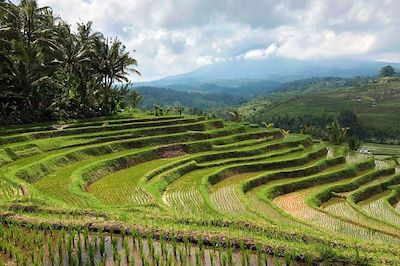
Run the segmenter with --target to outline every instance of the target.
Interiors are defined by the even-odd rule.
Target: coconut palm
[[[130,56],[125,47],[118,39],[112,40],[104,37],[101,33],[93,31],[91,22],[83,24],[78,24],[77,32],[73,33],[70,26],[57,17],[53,16],[51,8],[38,6],[36,0],[23,0],[17,5],[9,1],[0,1],[0,122],[8,121],[13,123],[56,118],[81,117],[110,114],[116,111],[123,100],[128,91],[127,86],[115,83],[126,83],[130,73],[141,75],[136,69],[130,67],[138,65],[136,60]]]
[[[44,38],[46,33],[46,28],[43,27],[45,21],[48,21],[51,13],[48,7],[38,7],[36,1],[32,0],[23,0],[18,7],[10,2],[4,2],[0,3],[1,16],[0,25],[0,37],[1,41],[0,60],[0,85],[4,90],[1,95],[3,102],[12,103],[25,115],[32,115],[41,108],[41,91],[43,88],[43,84],[55,70],[52,66],[43,61],[42,48],[41,44],[39,40]]]
[[[333,121],[333,122],[326,127],[326,131],[325,134],[329,141],[334,145],[339,145],[343,143],[346,139],[347,133],[349,129],[348,127],[346,128],[341,127],[338,121],[336,120]]]
[[[101,83],[102,95],[102,107],[105,112],[108,113],[112,99],[111,99],[114,82],[128,82],[127,74],[131,73],[140,75],[140,72],[134,68],[130,67],[131,65],[137,66],[137,61],[126,52],[126,47],[117,39],[111,41],[108,39],[100,38],[95,40],[93,67],[99,72],[98,78]]]
[[[136,108],[139,104],[140,102],[143,98],[143,96],[139,94],[139,93],[136,89],[132,89],[134,90],[131,90],[131,92],[129,96],[130,103],[132,108]]]

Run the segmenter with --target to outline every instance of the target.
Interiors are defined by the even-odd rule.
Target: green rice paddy
[[[138,114],[134,117],[124,116],[67,123],[0,128],[0,264],[11,265],[303,265],[400,265],[400,177],[395,161],[376,161],[372,156],[349,152],[343,147],[334,147],[305,135],[284,134],[278,129],[270,129],[191,116],[155,116]],[[379,147],[390,153],[390,158],[399,157],[394,148]]]

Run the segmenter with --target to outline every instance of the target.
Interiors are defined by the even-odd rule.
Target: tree
[[[240,121],[241,123],[242,117],[241,113],[237,110],[232,110],[234,111],[230,111],[229,114],[231,117],[231,118],[233,121],[239,123]]]
[[[136,108],[139,104],[140,102],[143,98],[143,96],[139,94],[139,93],[136,89],[132,89],[134,90],[131,90],[131,92],[129,96],[130,104],[132,108]]]
[[[176,102],[175,105],[175,110],[179,115],[183,115],[182,114],[184,110],[184,107],[179,103],[181,102]]]
[[[380,73],[380,77],[392,77],[396,75],[395,69],[391,66],[387,65],[389,66],[385,66],[381,68]]]
[[[101,92],[102,96],[101,105],[102,109],[105,114],[110,113],[110,109],[112,100],[111,97],[115,88],[113,85],[115,81],[122,82],[127,82],[128,78],[127,77],[128,73],[132,73],[140,75],[140,72],[134,68],[131,68],[132,65],[137,66],[137,61],[131,57],[127,51],[126,53],[126,47],[117,39],[111,41],[106,38],[100,38],[95,40],[94,58],[93,67],[99,72],[98,79],[101,84]]]
[[[140,75],[140,72],[133,67],[137,66],[137,62],[126,49],[123,43],[117,39],[111,40],[99,33],[92,30],[92,23],[78,24],[76,33],[72,32],[71,27],[60,18],[53,16],[51,7],[38,7],[36,0],[23,0],[17,5],[9,1],[0,1],[0,123],[18,123],[56,119],[90,117],[115,113],[120,107],[128,92],[128,75],[131,73]],[[116,86],[116,82],[123,83]]]
[[[347,142],[350,149],[356,151],[361,147],[362,143],[363,142],[359,139],[355,137],[352,137],[348,138]]]
[[[154,104],[154,108],[153,106],[154,110],[154,114],[155,116],[159,116],[160,114],[161,107],[157,104]]]
[[[326,131],[325,134],[329,141],[334,145],[339,145],[343,143],[346,140],[347,132],[350,129],[348,128],[342,128],[337,120],[334,121],[326,127]]]
[[[344,110],[342,111],[341,111],[338,117],[338,121],[341,126],[349,129],[347,133],[350,136],[354,136],[358,138],[363,139],[366,135],[364,128],[359,120],[357,116],[353,111],[349,110]]]
[[[24,0],[17,6],[9,2],[4,2],[0,3],[0,37],[1,41],[0,60],[0,85],[4,91],[1,96],[2,100],[2,105],[14,105],[19,111],[19,119],[23,120],[31,121],[33,116],[41,109],[40,94],[42,84],[48,79],[55,69],[45,59],[42,54],[42,45],[40,41],[46,38],[46,26],[45,22],[50,20],[51,12],[49,7],[38,7],[36,1],[32,0]],[[6,115],[8,110],[4,110]]]

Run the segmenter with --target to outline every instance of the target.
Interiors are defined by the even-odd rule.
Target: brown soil
[[[186,147],[183,145],[173,145],[165,147],[159,149],[159,155],[163,158],[171,158],[185,155],[187,154]]]

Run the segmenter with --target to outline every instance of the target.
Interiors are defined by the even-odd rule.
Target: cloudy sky
[[[304,60],[337,57],[353,57],[400,62],[400,0],[263,0],[95,0],[38,0],[40,5],[48,5],[67,22],[74,25],[78,22],[93,21],[95,29],[100,31],[111,37],[118,36],[130,50],[136,50],[135,56],[139,63],[139,69],[142,73],[143,77],[135,81],[146,81],[189,71],[214,62],[229,60],[259,60],[273,56],[294,58]]]

